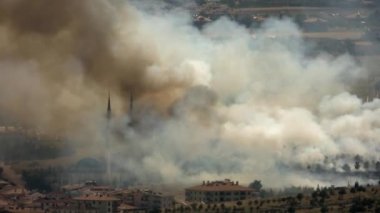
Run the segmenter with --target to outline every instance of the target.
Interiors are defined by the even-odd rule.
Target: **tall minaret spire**
[[[108,92],[108,98],[107,113],[107,120],[109,121],[111,118],[112,112],[111,103],[111,99],[110,92]]]
[[[131,91],[130,94],[130,99],[129,108],[129,112],[130,116],[132,116],[134,100],[133,91]]]
[[[111,159],[109,139],[110,129],[110,123],[112,115],[111,101],[111,97],[110,92],[108,92],[108,96],[107,111],[106,118],[107,116],[106,134],[105,142],[106,148],[105,152],[106,168],[106,172],[107,172],[106,176],[108,184],[111,182]]]

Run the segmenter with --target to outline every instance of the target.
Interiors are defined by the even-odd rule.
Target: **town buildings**
[[[117,211],[117,207],[119,204],[121,200],[115,196],[105,193],[92,193],[90,194],[84,194],[78,197],[73,198],[73,199],[78,210],[78,212],[93,212],[94,209],[96,211],[94,212],[108,213],[112,213]]]
[[[170,209],[174,207],[175,199],[174,201],[174,196],[162,194],[162,193],[155,192],[151,190],[131,189],[130,190],[126,189],[128,190],[123,190],[115,191],[114,193],[119,197],[120,197],[124,205],[125,204],[131,206],[133,206],[139,209],[148,209],[153,210],[166,209]]]
[[[159,211],[165,209],[172,209],[175,203],[174,196],[167,195],[149,190],[121,188],[114,188],[110,186],[105,186],[99,185],[94,181],[89,181],[83,184],[68,185],[61,188],[60,190],[49,193],[41,193],[28,191],[23,186],[16,186],[4,180],[0,180],[0,212],[32,212],[37,213],[41,212],[72,213],[100,213],[149,212],[154,210]]]

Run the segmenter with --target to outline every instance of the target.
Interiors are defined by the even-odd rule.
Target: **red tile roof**
[[[82,195],[78,197],[74,198],[74,200],[85,201],[117,201],[121,200],[116,197],[110,195],[104,194],[85,194],[87,195]]]
[[[135,206],[130,205],[128,204],[124,203],[122,204],[117,208],[120,210],[136,210],[141,209]]]

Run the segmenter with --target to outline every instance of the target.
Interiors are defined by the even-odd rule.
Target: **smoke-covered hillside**
[[[263,179],[268,184],[279,186],[290,184],[304,185],[329,184],[334,181],[347,182],[340,179],[321,180],[315,175],[297,171],[294,167],[313,165],[322,162],[327,157],[358,154],[377,161],[380,135],[380,99],[365,101],[356,96],[353,85],[367,77],[367,72],[348,55],[334,56],[324,53],[311,57],[306,54],[309,45],[303,41],[300,30],[290,19],[270,19],[257,29],[254,38],[247,29],[226,18],[222,18],[205,26],[200,30],[192,26],[191,15],[179,8],[170,9],[144,0],[144,5],[135,1],[71,0],[62,1],[40,0],[0,1],[0,110],[20,123],[38,128],[48,134],[65,137],[78,142],[72,146],[86,147],[89,153],[105,149],[105,116],[107,92],[111,92],[113,115],[110,138],[113,163],[127,170],[131,178],[143,183],[186,183],[209,179],[229,177],[246,182],[256,179]],[[130,93],[134,95],[134,111],[129,113]]]

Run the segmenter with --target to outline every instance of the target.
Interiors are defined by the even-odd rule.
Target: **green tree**
[[[342,169],[346,172],[347,172],[347,173],[351,171],[351,168],[350,167],[347,163],[343,165]]]
[[[260,180],[254,180],[253,182],[249,184],[249,187],[257,191],[260,191],[263,186]]]
[[[328,211],[328,210],[327,206],[323,205],[325,206],[322,206],[320,211],[322,212],[320,213],[327,213]]]
[[[364,169],[367,170],[369,169],[370,165],[371,164],[367,161],[365,161],[363,165]]]
[[[360,186],[358,181],[356,181],[354,185],[355,190],[356,189],[360,187],[358,186]]]
[[[302,193],[298,193],[297,196],[297,198],[300,202],[304,197],[304,195]]]
[[[380,172],[380,163],[378,160],[375,165],[376,171]]]
[[[344,198],[342,197],[346,194],[346,190],[343,188],[339,190],[338,195],[339,193],[339,198],[340,200]]]
[[[346,194],[346,190],[343,188],[341,189],[340,189],[338,193],[340,194],[338,195],[342,195]]]
[[[200,211],[203,209],[203,205],[201,203],[198,208],[199,212]]]
[[[361,162],[357,161],[355,163],[355,169],[358,170],[360,169],[360,163]]]
[[[296,209],[292,204],[287,210],[288,213],[295,213],[296,211]]]

